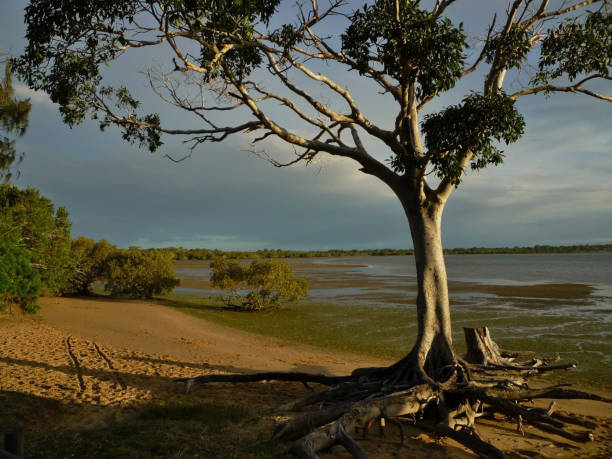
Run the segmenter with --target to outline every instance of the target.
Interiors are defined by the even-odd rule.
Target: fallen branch
[[[273,380],[279,381],[300,382],[304,384],[311,382],[332,386],[351,379],[351,376],[329,376],[321,374],[314,374],[294,372],[262,372],[264,373],[241,374],[225,374],[205,375],[189,378],[178,378],[173,380],[174,383],[184,383],[184,393],[187,393],[193,383],[212,383],[216,382],[227,383],[243,383]]]

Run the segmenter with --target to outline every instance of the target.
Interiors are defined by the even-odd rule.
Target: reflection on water
[[[462,341],[462,327],[489,326],[497,340],[507,348],[530,349],[580,360],[583,371],[602,370],[612,376],[612,253],[594,254],[451,255],[446,258],[456,343]],[[416,286],[414,262],[412,256],[392,257],[358,257],[288,260],[297,275],[307,277],[311,286],[309,302],[331,301],[335,304],[392,308],[399,307],[414,307]],[[210,273],[207,262],[178,262],[176,272],[190,288],[182,287],[175,290],[180,293],[210,296],[214,292],[207,283]]]

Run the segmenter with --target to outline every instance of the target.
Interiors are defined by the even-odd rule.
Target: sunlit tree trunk
[[[418,332],[415,344],[410,353],[396,365],[402,368],[406,368],[437,381],[443,380],[452,374],[456,361],[452,343],[451,321],[447,279],[441,236],[441,221],[444,205],[443,201],[426,200],[418,203],[400,196],[409,224],[413,243],[417,277],[417,310]]]

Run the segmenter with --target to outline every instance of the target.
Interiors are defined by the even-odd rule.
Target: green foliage
[[[349,250],[335,249],[323,251],[317,250],[306,251],[275,249],[266,249],[255,251],[222,251],[218,249],[207,249],[203,248],[193,249],[177,248],[173,247],[160,249],[171,254],[175,260],[215,260],[219,258],[224,258],[229,260],[242,259],[316,258],[378,256],[407,256],[415,254],[412,249],[393,249],[389,248],[375,249],[355,249]],[[496,248],[480,247],[443,249],[446,254],[472,253],[484,254],[495,253],[499,254],[504,253],[579,253],[612,252],[612,244],[600,244],[598,245],[582,245],[560,246],[539,245],[528,247],[500,247]]]
[[[41,293],[50,295],[58,294],[72,271],[72,263],[70,255],[71,238],[70,233],[71,224],[68,218],[68,212],[62,207],[55,209],[53,203],[48,199],[40,195],[38,191],[32,188],[22,189],[8,185],[0,185],[0,221],[11,221],[14,226],[19,228],[20,237],[20,243],[29,256],[32,267],[38,270],[43,289]]]
[[[162,251],[154,250],[143,251],[139,249],[133,248],[126,250],[117,250],[106,257],[102,273],[105,283],[105,289],[112,296],[135,298],[151,298],[155,295],[170,293],[179,283],[174,271],[171,257]]]
[[[530,39],[532,31],[523,27],[513,24],[505,35],[501,32],[491,38],[485,47],[485,54],[487,63],[494,63],[497,54],[497,67],[506,69],[515,68],[520,68],[524,62],[531,47]]]
[[[71,125],[82,121],[90,107],[85,103],[85,98],[94,94],[101,80],[99,66],[117,57],[120,53],[118,47],[121,43],[123,35],[139,10],[137,1],[122,1],[100,0],[93,2],[84,2],[77,0],[64,0],[60,2],[35,0],[26,7],[26,21],[29,25],[26,36],[29,42],[26,49],[27,63],[22,58],[18,62],[20,73],[31,86],[37,80],[36,87],[44,90],[49,94],[52,101],[59,104],[65,122]],[[62,46],[61,57],[56,54],[54,47],[62,42],[67,46]],[[39,66],[45,62],[52,62],[51,66],[43,69]]]
[[[138,141],[140,147],[147,146],[150,152],[155,152],[162,144],[160,130],[160,118],[158,114],[149,114],[142,117],[132,117],[139,122],[141,126],[136,126],[131,123],[118,123],[123,129],[122,138],[131,143]],[[109,87],[105,87],[100,90],[101,94],[113,99],[116,106],[127,110],[131,112],[137,109],[140,102],[133,98],[127,88],[123,87],[116,89]],[[107,113],[99,124],[102,131],[107,127],[115,122],[114,118]],[[98,120],[98,116],[94,113],[93,118]]]
[[[101,68],[124,53],[122,49],[128,45],[128,30],[135,27],[135,19],[139,14],[146,15],[150,7],[163,12],[169,27],[182,35],[186,29],[193,31],[200,48],[200,65],[211,70],[204,78],[211,79],[224,74],[210,47],[216,45],[219,49],[236,38],[247,40],[252,38],[257,21],[267,23],[281,0],[203,0],[142,2],[138,0],[98,0],[92,3],[79,0],[33,0],[26,8],[27,37],[28,43],[24,55],[15,61],[20,74],[31,87],[46,91],[53,102],[58,103],[64,120],[68,125],[80,124],[89,113],[97,120],[96,109],[99,105],[99,91],[101,80]],[[130,117],[141,122],[139,126],[123,122],[114,123],[122,129],[124,139],[138,142],[153,151],[163,144],[160,138],[159,114],[136,115],[130,110]],[[254,47],[242,47],[229,51],[224,58],[229,68],[241,77],[246,76],[262,63],[260,52]],[[116,109],[125,108],[126,101],[135,109],[139,103],[123,88],[116,89],[102,88],[100,94],[113,95]],[[100,121],[101,128],[107,127],[111,118],[104,116]]]
[[[417,79],[419,86],[419,97],[424,98],[452,88],[462,72],[465,58],[463,51],[466,44],[462,26],[454,27],[448,18],[435,16],[431,13],[419,8],[418,2],[403,1],[398,21],[396,17],[395,0],[380,0],[371,5],[365,5],[362,10],[356,11],[351,18],[351,24],[342,36],[342,48],[364,70],[370,66],[381,67],[384,72],[404,84]]]
[[[534,79],[534,83],[545,83],[564,76],[573,82],[579,75],[592,73],[609,76],[610,65],[612,64],[612,16],[606,13],[598,12],[592,12],[582,23],[575,19],[569,20],[561,24],[550,32],[542,43],[539,64],[539,71]]]
[[[495,93],[487,96],[473,93],[465,97],[461,104],[448,107],[441,112],[427,116],[422,126],[428,151],[437,153],[432,156],[431,162],[438,177],[448,179],[456,185],[460,183],[463,168],[460,162],[461,155],[469,151],[473,153],[471,164],[472,169],[480,169],[489,164],[499,165],[503,160],[503,151],[494,145],[492,141],[511,143],[519,139],[523,134],[525,123],[523,118],[516,109],[514,101],[502,93]],[[394,169],[401,169],[405,167],[404,163],[396,163]]]
[[[102,281],[105,268],[105,264],[110,256],[118,250],[116,246],[104,240],[97,241],[81,236],[72,241],[71,250],[71,258],[74,266],[71,276],[61,290],[63,294],[71,294],[86,295],[90,294],[91,285],[96,281]]]
[[[335,63],[375,80],[398,104],[394,128],[386,129],[356,118],[353,123],[388,145],[393,152],[390,164],[396,173],[422,178],[432,169],[437,176],[457,185],[466,165],[460,157],[468,152],[475,154],[469,164],[474,170],[501,163],[504,155],[498,144],[515,142],[523,133],[524,121],[509,98],[497,93],[507,69],[525,70],[529,55],[541,40],[539,72],[520,96],[549,90],[548,83],[556,78],[574,79],[585,72],[607,77],[612,56],[611,19],[604,1],[597,2],[600,11],[583,13],[562,10],[530,11],[529,2],[515,3],[518,13],[488,38],[484,45],[468,43],[462,24],[454,24],[449,17],[448,2],[441,2],[430,12],[432,3],[404,0],[380,0],[369,2],[347,17],[340,1],[319,17],[305,12],[298,25],[280,22],[269,25],[281,0],[162,0],[143,2],[136,0],[83,2],[79,0],[33,0],[26,9],[27,45],[24,55],[14,61],[19,73],[32,88],[44,90],[58,104],[67,124],[80,123],[87,114],[98,120],[102,129],[112,124],[120,128],[124,139],[155,151],[163,144],[161,132],[191,136],[186,130],[164,129],[157,113],[139,114],[140,102],[124,87],[101,87],[102,69],[125,52],[170,43],[175,49],[173,60],[175,71],[193,74],[191,66],[198,66],[197,75],[184,86],[170,85],[171,97],[183,97],[192,89],[207,89],[224,110],[233,104],[248,105],[240,91],[250,92],[254,100],[262,94],[248,78],[255,69],[266,69],[265,52],[273,53],[290,85],[301,86],[291,70],[293,62]],[[491,67],[485,73],[484,95],[469,94],[459,103],[425,117],[421,132],[412,122],[430,99],[455,87],[457,81],[485,62]],[[346,30],[333,30],[324,46],[308,35],[308,26],[324,28],[323,19],[342,14],[349,21]],[[220,141],[242,130],[235,126],[217,129],[214,120],[205,117],[205,126],[192,142]],[[326,118],[327,96],[312,95],[308,103]],[[162,22],[160,34],[145,26],[147,19]],[[428,151],[414,151],[424,133]],[[261,121],[265,113],[247,107],[247,111]],[[263,132],[262,140],[275,131],[264,122]],[[188,103],[181,107],[202,117],[200,111]],[[464,68],[468,53],[475,66]],[[333,52],[340,37],[341,52]],[[322,137],[322,142],[333,145],[335,141]],[[186,68],[182,57],[189,56],[190,63]],[[296,96],[296,108],[303,111]],[[557,25],[543,29],[554,20]],[[306,54],[296,49],[297,43]]]
[[[22,159],[23,155],[18,155],[15,148],[15,141],[1,134],[15,134],[20,137],[24,135],[28,126],[28,117],[31,109],[31,105],[29,99],[20,100],[15,98],[12,83],[12,76],[11,65],[7,62],[4,69],[5,73],[4,78],[0,83],[0,180],[8,181],[11,177],[10,167],[16,159]]]
[[[10,218],[0,219],[0,311],[4,311],[7,307],[12,310],[12,305],[17,305],[29,313],[35,313],[38,309],[36,302],[40,294],[42,286],[39,272],[31,267],[30,256],[22,242],[20,227],[15,225]]]
[[[294,303],[299,302],[301,298],[308,295],[308,281],[304,278],[296,279],[290,266],[285,261],[265,260],[253,260],[249,266],[244,266],[235,261],[219,258],[211,263],[212,274],[210,279],[213,287],[225,290],[230,294],[226,302],[231,303],[232,297],[239,296],[238,291],[247,288],[253,289],[242,298],[241,308],[246,310],[257,311],[267,308],[281,306],[283,301]]]
[[[213,286],[231,293],[234,295],[237,291],[247,279],[247,271],[249,270],[236,261],[230,260],[223,258],[217,258],[211,262],[210,267],[212,270],[210,280]]]

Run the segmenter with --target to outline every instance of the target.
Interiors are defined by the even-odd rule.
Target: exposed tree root
[[[195,383],[227,382],[232,383],[242,383],[264,381],[268,380],[287,381],[301,382],[306,385],[310,382],[320,383],[326,385],[334,385],[352,378],[349,376],[343,377],[329,376],[321,374],[314,374],[294,372],[266,372],[262,373],[242,374],[227,374],[205,375],[192,378],[179,378],[174,380],[175,383],[184,383],[183,393],[187,393],[190,387]]]
[[[397,426],[403,444],[405,438],[404,425],[408,423],[424,430],[437,437],[449,437],[483,457],[504,458],[503,452],[479,437],[476,424],[478,418],[482,416],[493,418],[498,414],[516,421],[518,433],[524,434],[525,425],[577,442],[592,441],[595,424],[570,415],[554,412],[554,402],[546,409],[524,406],[520,403],[538,399],[586,399],[612,403],[612,400],[589,393],[564,388],[560,386],[532,389],[527,384],[527,377],[548,371],[573,368],[575,364],[551,364],[550,360],[534,359],[521,363],[513,363],[514,358],[533,354],[500,350],[491,338],[487,329],[466,329],[468,352],[465,360],[457,358],[454,365],[445,364],[436,370],[437,382],[425,374],[422,366],[410,355],[390,367],[357,369],[351,375],[338,377],[333,376],[278,372],[237,375],[209,375],[175,380],[185,384],[185,393],[193,383],[232,382],[250,382],[266,380],[295,381],[305,384],[312,382],[329,386],[324,390],[312,392],[278,409],[283,412],[311,409],[278,424],[274,434],[276,438],[289,442],[283,453],[301,458],[315,459],[318,452],[339,444],[357,459],[368,458],[367,454],[353,436],[361,430],[364,437],[376,422],[384,435],[384,426]]]

